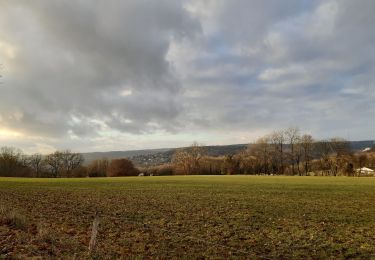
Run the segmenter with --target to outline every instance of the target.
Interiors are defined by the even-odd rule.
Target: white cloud
[[[123,149],[188,144],[196,137],[207,143],[243,142],[243,137],[251,139],[270,129],[294,125],[316,130],[315,135],[322,136],[336,131],[336,135],[343,133],[348,122],[353,118],[358,122],[368,122],[373,116],[374,106],[375,31],[371,28],[375,21],[373,13],[375,3],[371,0],[314,1],[244,0],[188,0],[180,1],[164,0],[156,2],[144,0],[108,1],[4,1],[0,1],[0,64],[3,64],[0,104],[1,131],[4,144],[18,145],[27,150],[68,147],[87,150]],[[374,125],[370,124],[362,129],[354,127],[353,139],[371,138]]]
[[[130,89],[125,89],[121,91],[120,94],[122,96],[126,97],[127,96],[131,96],[132,94],[132,90]]]

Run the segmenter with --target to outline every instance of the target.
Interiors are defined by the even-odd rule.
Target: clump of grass
[[[38,225],[38,229],[37,238],[39,241],[47,243],[52,245],[56,244],[57,238],[56,239],[56,234],[44,225]]]
[[[26,217],[23,215],[17,212],[16,210],[12,209],[11,210],[3,206],[0,206],[0,224],[9,226],[13,228],[22,230],[26,230],[28,226],[28,222]]]

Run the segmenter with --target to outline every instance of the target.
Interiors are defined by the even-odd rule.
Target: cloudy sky
[[[271,130],[294,126],[319,138],[339,136],[353,140],[375,139],[375,1],[371,0],[181,0],[108,0],[104,1],[82,0],[73,1],[59,0],[0,0],[0,60],[2,77],[0,81],[0,146],[16,146],[27,152],[44,152],[68,148],[79,151],[100,151],[185,146],[194,141],[206,144],[248,143]]]

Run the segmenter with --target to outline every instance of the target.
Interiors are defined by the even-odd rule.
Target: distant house
[[[357,175],[362,176],[374,176],[374,172],[375,174],[374,170],[371,169],[366,167],[363,167],[356,170]]]
[[[139,173],[138,177],[139,176],[145,176],[144,173]]]

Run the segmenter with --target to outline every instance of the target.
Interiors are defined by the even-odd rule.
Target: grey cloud
[[[288,3],[276,1],[222,1],[221,5],[212,0],[213,5],[218,4],[220,11],[215,11],[209,19],[215,19],[216,30],[211,30],[214,41],[207,40],[200,42],[200,50],[188,60],[191,75],[190,82],[185,82],[192,92],[196,86],[203,94],[197,97],[190,97],[189,102],[194,103],[198,102],[197,110],[190,113],[193,118],[199,117],[200,112],[213,127],[253,131],[260,128],[280,128],[290,125],[299,125],[308,129],[316,129],[316,135],[323,136],[336,131],[335,135],[346,134],[352,120],[367,122],[374,116],[374,97],[372,93],[375,86],[373,78],[375,32],[372,28],[375,18],[370,10],[374,10],[375,6],[374,1],[300,1],[291,9]],[[372,138],[371,123],[366,123],[366,129],[357,129],[351,139]],[[358,89],[356,98],[342,93],[343,89]],[[199,53],[210,53],[202,58]],[[204,87],[210,95],[204,95]],[[201,65],[208,62],[208,66]]]
[[[127,132],[139,132],[147,128],[147,124],[152,121],[163,123],[168,122],[172,125],[175,118],[182,108],[176,100],[181,93],[178,80],[171,71],[170,65],[166,58],[170,42],[193,36],[199,29],[199,23],[193,19],[180,3],[168,0],[156,2],[155,1],[79,1],[75,2],[57,1],[36,1],[0,2],[6,24],[14,23],[11,27],[1,26],[0,31],[3,40],[18,50],[16,57],[6,60],[4,65],[15,71],[15,74],[4,75],[5,85],[2,90],[0,110],[3,115],[18,113],[24,114],[19,120],[4,120],[3,125],[37,135],[62,135],[72,131],[78,135],[101,129],[89,120],[92,119],[102,120],[110,127]],[[134,95],[130,98],[121,98],[120,93],[125,89],[133,90]],[[126,128],[121,123],[124,117],[132,122]],[[72,117],[81,118],[79,126],[72,121]],[[163,97],[158,93],[166,93]]]
[[[0,56],[6,68],[1,88],[0,105],[1,125],[35,136],[49,137],[66,136],[66,142],[47,142],[58,147],[70,146],[75,147],[86,146],[96,150],[102,142],[108,142],[104,149],[117,146],[115,139],[132,140],[134,147],[141,136],[144,143],[155,134],[167,132],[180,141],[191,133],[202,133],[201,136],[218,133],[226,140],[233,140],[240,133],[298,125],[319,137],[338,135],[355,139],[373,138],[375,102],[374,89],[375,57],[374,0],[351,1],[347,0],[310,1],[300,0],[285,1],[235,0],[231,1],[219,0],[150,1],[146,0],[108,1],[4,1],[0,0]],[[162,140],[156,140],[160,146],[169,146]]]

